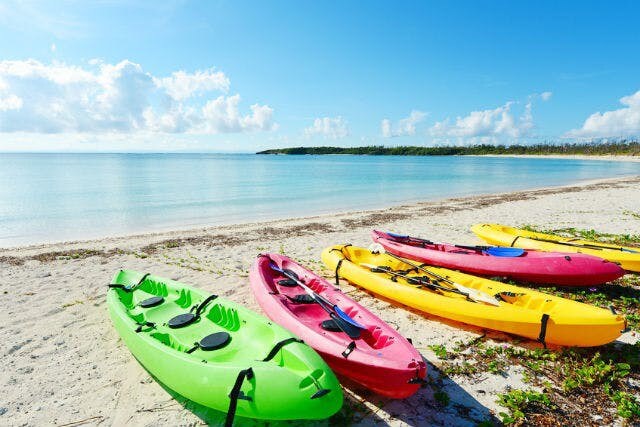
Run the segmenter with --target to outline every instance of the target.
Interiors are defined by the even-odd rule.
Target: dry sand
[[[221,422],[223,415],[172,397],[139,365],[120,340],[109,319],[105,302],[106,285],[117,270],[124,268],[146,271],[191,284],[259,310],[248,285],[247,271],[258,252],[282,252],[331,277],[318,260],[324,247],[342,242],[368,246],[371,227],[409,233],[440,240],[474,243],[479,242],[468,230],[473,223],[489,221],[515,225],[530,224],[553,228],[572,226],[614,233],[640,234],[640,207],[640,176],[554,188],[419,203],[377,210],[175,232],[0,250],[0,333],[2,361],[0,388],[0,425],[196,425]],[[503,409],[495,403],[496,395],[508,387],[525,388],[519,370],[511,369],[506,377],[485,373],[475,378],[439,375],[438,360],[427,345],[468,341],[487,332],[410,312],[373,298],[347,285],[346,291],[411,339],[429,363],[429,375],[452,399],[446,409],[437,404],[429,386],[405,401],[391,401],[374,396],[347,382],[345,393],[358,410],[352,419],[361,424],[422,425],[474,425]],[[512,346],[513,337],[491,332],[490,339]],[[273,423],[269,425],[327,425],[320,423]],[[630,342],[636,338],[627,332],[621,339]],[[239,425],[262,425],[244,419]]]

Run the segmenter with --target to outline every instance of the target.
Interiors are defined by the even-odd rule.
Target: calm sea
[[[273,156],[242,154],[0,154],[0,243],[2,247],[44,242],[98,237],[148,231],[243,222],[342,211],[382,207],[406,202],[572,183],[580,180],[640,174],[640,163],[552,159],[451,157],[342,156]]]

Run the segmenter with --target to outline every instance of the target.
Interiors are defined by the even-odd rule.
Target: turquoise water
[[[44,242],[98,237],[148,231],[232,223],[380,207],[406,202],[573,183],[580,180],[640,174],[640,163],[550,159],[456,157],[334,156],[264,156],[245,154],[0,154],[0,247]]]

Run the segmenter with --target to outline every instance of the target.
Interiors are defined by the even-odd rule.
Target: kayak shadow
[[[503,425],[491,412],[491,411],[433,364],[423,357],[424,361],[427,365],[427,382],[414,395],[405,399],[391,399],[380,396],[347,379],[340,377],[341,383],[354,393],[347,399],[349,392],[345,393],[345,405],[356,405],[347,408],[343,407],[342,412],[350,416],[346,423],[334,422],[335,416],[331,420],[331,425],[373,425],[382,420],[386,424],[395,420],[401,421],[411,426],[454,426]]]
[[[353,425],[348,420],[352,411],[348,408],[352,408],[361,403],[345,392],[345,401],[341,410],[331,417],[327,419],[319,420],[261,420],[236,416],[232,426],[253,427],[324,427],[328,425]],[[224,426],[226,419],[226,412],[216,410],[197,403],[185,397],[171,389],[147,371],[147,372],[173,399],[185,409],[197,417],[205,424],[211,426]],[[375,419],[375,416],[368,419],[371,420]],[[146,411],[154,411],[152,408]],[[157,408],[161,410],[164,408]]]

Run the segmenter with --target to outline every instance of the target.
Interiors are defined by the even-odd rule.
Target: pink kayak
[[[393,328],[362,306],[345,295],[326,280],[303,267],[287,257],[279,254],[260,255],[250,270],[250,282],[256,299],[269,318],[278,324],[288,329],[317,351],[335,372],[348,378],[381,395],[392,398],[407,398],[418,390],[426,375],[426,366],[419,352]],[[288,276],[292,273],[314,292],[338,307],[362,327],[357,329],[360,337],[352,338],[336,327],[336,321],[293,280],[277,270],[284,270]]]
[[[444,267],[484,276],[498,276],[526,282],[567,286],[591,286],[603,284],[621,277],[625,272],[619,265],[591,255],[577,253],[545,252],[533,250],[522,250],[515,248],[458,246],[451,244],[430,242],[428,240],[372,230],[372,239],[383,246],[385,250],[398,256],[419,261],[430,265]]]

